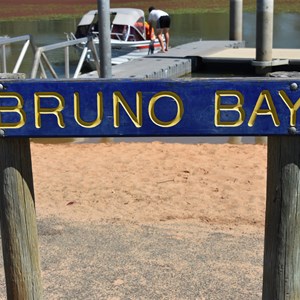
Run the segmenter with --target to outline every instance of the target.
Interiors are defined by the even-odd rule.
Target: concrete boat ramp
[[[204,72],[208,70],[219,73],[226,72],[242,72],[248,75],[255,74],[255,60],[256,48],[245,48],[245,43],[240,41],[206,41],[200,40],[200,41],[189,43],[171,48],[167,53],[158,53],[154,55],[150,55],[117,65],[112,66],[112,74],[113,78],[148,78],[152,79],[165,78],[176,78],[189,75],[193,72]],[[273,49],[273,56],[272,67],[273,71],[287,71],[291,70],[296,71],[300,66],[300,49]],[[98,78],[97,71],[95,71],[78,76],[81,78]]]

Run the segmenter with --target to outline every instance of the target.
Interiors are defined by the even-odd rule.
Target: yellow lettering
[[[255,106],[248,123],[248,126],[251,127],[254,125],[257,115],[271,115],[272,118],[275,126],[278,127],[280,124],[276,109],[273,102],[270,92],[266,90],[265,90],[260,93]],[[262,104],[265,99],[268,106],[268,109],[261,109]]]
[[[142,93],[137,91],[136,96],[136,116],[133,112],[126,101],[125,100],[120,92],[117,91],[113,93],[113,105],[114,123],[114,127],[116,128],[120,126],[119,102],[123,107],[125,111],[132,121],[137,128],[140,128],[142,125]]]
[[[245,117],[245,112],[243,108],[242,107],[244,103],[244,99],[242,94],[240,92],[232,90],[224,91],[220,90],[222,91],[216,91],[215,98],[215,116],[214,120],[215,122],[215,126],[220,127],[237,127],[241,125],[244,121]],[[224,111],[236,111],[238,114],[238,119],[234,121],[221,121],[221,112]],[[234,97],[238,100],[236,104],[221,104],[221,101],[222,97]]]
[[[20,118],[19,122],[9,123],[3,123],[0,117],[0,128],[8,128],[15,129],[20,128],[25,124],[26,120],[26,115],[23,109],[24,100],[20,94],[12,92],[4,92],[0,94],[0,98],[12,98],[17,100],[17,105],[15,106],[0,106],[0,115],[1,117],[1,113],[16,113],[18,114]]]
[[[64,128],[65,126],[62,113],[61,112],[64,108],[64,98],[59,94],[55,92],[38,92],[34,94],[34,98],[35,118],[35,124],[36,128],[41,128],[41,115],[44,114],[52,114],[56,116],[57,118],[57,122],[59,127]],[[58,106],[55,108],[42,108],[40,105],[40,99],[42,98],[55,98],[58,102]]]
[[[181,99],[177,94],[173,92],[164,91],[159,93],[158,93],[152,97],[149,103],[148,112],[151,119],[153,123],[161,127],[170,127],[174,126],[180,122],[182,118],[184,112],[184,108],[183,103]],[[161,97],[166,97],[170,98],[176,102],[177,108],[177,113],[174,119],[169,121],[162,121],[157,118],[154,111],[155,104]]]
[[[103,118],[103,105],[102,94],[101,92],[97,93],[97,116],[95,120],[90,122],[83,121],[80,116],[79,93],[75,92],[74,95],[74,117],[77,123],[83,127],[88,128],[93,128],[99,125],[101,122]]]
[[[289,108],[290,112],[290,126],[295,126],[296,124],[296,113],[300,106],[300,98],[297,100],[295,104],[293,104],[284,91],[280,90],[279,93],[280,97],[281,97],[288,108]]]

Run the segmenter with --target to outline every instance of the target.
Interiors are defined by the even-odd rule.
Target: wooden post
[[[42,299],[42,294],[41,279],[36,220],[35,211],[33,182],[30,147],[30,143],[28,138],[7,138],[3,137],[3,130],[1,130],[0,147],[0,214],[3,255],[6,281],[7,299],[12,300]]]
[[[265,233],[264,264],[263,281],[263,300],[270,300],[283,299],[296,300],[300,299],[300,136],[270,136],[268,139],[268,163],[267,186],[266,222]]]

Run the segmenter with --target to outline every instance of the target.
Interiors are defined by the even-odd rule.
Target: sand
[[[37,215],[44,218],[53,215],[72,221],[97,220],[116,220],[143,223],[148,222],[183,221],[187,220],[229,226],[248,225],[264,226],[266,170],[266,145],[186,144],[151,142],[153,143],[111,143],[89,144],[31,144],[36,199]]]
[[[43,285],[45,299],[255,299],[261,299],[263,243],[266,179],[266,146],[250,144],[233,145],[229,144],[188,144],[155,142],[145,143],[113,143],[75,144],[71,143],[49,144],[33,142],[31,146]],[[5,299],[4,273],[0,277],[0,298]]]

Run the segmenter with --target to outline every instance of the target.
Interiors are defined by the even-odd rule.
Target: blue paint
[[[3,128],[6,137],[82,137],[147,136],[226,136],[287,135],[291,126],[290,110],[285,102],[279,94],[280,90],[294,104],[299,100],[300,94],[299,90],[291,90],[291,83],[297,83],[300,87],[300,81],[282,79],[252,78],[233,78],[231,79],[190,79],[168,80],[131,80],[127,79],[70,81],[42,80],[2,81],[5,89],[0,92],[0,118],[1,124],[5,123],[9,124],[20,122],[20,114],[13,112],[4,112],[3,108],[16,106],[17,100],[8,93],[14,93],[23,97],[24,103],[21,109],[26,117],[25,124],[19,128]],[[61,114],[66,127],[60,129],[56,116],[51,113],[41,115],[41,128],[37,128],[35,124],[34,95],[43,92],[50,94],[57,93],[65,103]],[[220,121],[223,125],[216,127],[215,116],[216,111],[215,104],[218,91],[232,91],[237,92],[245,99],[242,108],[245,114],[243,121],[240,125],[230,126],[224,125],[225,122],[236,122],[240,117],[239,112],[231,109],[220,111]],[[119,108],[120,124],[116,129],[114,122],[113,96],[114,92],[119,92],[128,104],[135,116],[136,112],[136,93],[140,92],[142,96],[142,127],[137,127],[120,104]],[[274,105],[280,124],[276,127],[271,114],[258,114],[252,127],[248,123],[259,97],[265,90],[269,93],[271,101]],[[90,122],[96,119],[96,99],[99,92],[103,94],[103,118],[100,124],[93,128],[86,128],[78,124],[74,117],[74,93],[78,93],[80,101],[80,116],[85,122]],[[174,93],[183,103],[182,116],[178,123],[170,127],[158,126],[151,118],[148,110],[150,101],[156,94],[163,92],[168,96],[161,97],[153,105],[154,114],[161,123],[172,121],[178,112],[178,107],[175,101],[167,93]],[[53,97],[42,98],[39,103],[42,108],[56,108],[59,102]],[[238,98],[227,96],[221,98],[222,107],[226,107],[231,104],[235,107]],[[271,111],[265,98],[259,108]],[[294,127],[300,128],[300,122],[296,111],[296,122]]]

